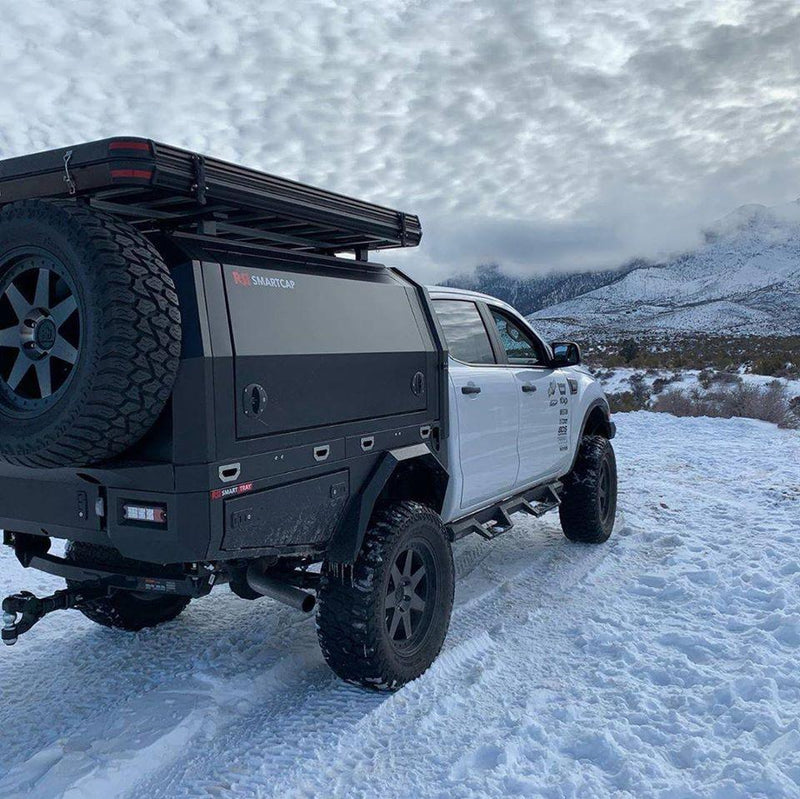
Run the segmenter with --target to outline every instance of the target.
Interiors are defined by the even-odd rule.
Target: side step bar
[[[563,487],[559,480],[545,485],[535,487],[487,508],[481,510],[476,513],[447,525],[447,530],[452,540],[457,540],[471,533],[475,533],[490,540],[510,530],[514,525],[511,515],[520,512],[538,518],[560,505],[560,492]]]

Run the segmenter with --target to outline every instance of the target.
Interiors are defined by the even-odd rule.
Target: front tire
[[[573,470],[564,480],[564,491],[559,509],[561,525],[565,536],[572,541],[588,543],[602,543],[608,539],[613,529],[616,514],[617,498],[617,471],[614,451],[608,439],[598,435],[583,436]]]
[[[109,596],[85,602],[76,607],[81,613],[92,621],[102,626],[130,631],[137,631],[173,620],[186,608],[190,601],[189,597],[175,595],[165,596],[152,596],[142,593],[119,590],[113,590]],[[141,563],[124,558],[115,550],[109,547],[79,542],[68,542],[65,554],[66,560],[84,565],[88,564],[106,568],[129,567],[142,567]],[[68,587],[76,584],[72,581],[67,581]],[[148,566],[151,572],[158,567]]]
[[[326,660],[335,673],[345,680],[370,688],[393,690],[416,678],[428,669],[440,652],[447,632],[452,611],[455,579],[451,547],[440,517],[430,508],[416,502],[405,501],[392,504],[377,513],[370,526],[351,574],[331,564],[325,564],[319,594],[317,625],[320,644]]]

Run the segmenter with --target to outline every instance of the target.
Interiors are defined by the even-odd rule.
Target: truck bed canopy
[[[236,242],[267,245],[295,251],[331,254],[353,250],[359,259],[366,260],[368,251],[419,245],[422,233],[418,217],[149,140],[132,137],[118,137],[0,161],[0,206],[14,201],[35,198],[74,198],[87,202],[91,207],[121,216],[145,233],[161,231],[192,233]]]

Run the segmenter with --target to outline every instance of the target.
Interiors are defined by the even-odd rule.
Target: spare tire
[[[181,328],[177,294],[166,264],[151,243],[132,226],[76,203],[33,200],[6,205],[0,212],[0,459],[12,464],[40,467],[95,464],[120,454],[141,438],[154,424],[171,393],[180,359]]]

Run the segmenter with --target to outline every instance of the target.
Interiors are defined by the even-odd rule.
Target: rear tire
[[[330,667],[344,680],[375,689],[396,689],[425,672],[439,654],[449,626],[454,594],[454,569],[451,548],[440,517],[431,509],[415,501],[396,502],[377,512],[366,535],[358,558],[351,571],[325,563],[320,587],[317,626],[322,651]]]
[[[590,543],[602,543],[608,539],[613,529],[617,503],[617,472],[615,456],[610,441],[600,435],[583,436],[573,470],[563,481],[564,491],[559,509],[561,525],[565,536],[572,541]]]
[[[136,631],[172,620],[178,616],[190,602],[190,598],[183,596],[157,596],[125,591],[114,591],[110,596],[85,602],[76,607],[82,614],[92,621],[103,626],[130,631]],[[116,550],[108,547],[80,542],[69,542],[66,549],[66,559],[72,562],[110,568],[124,567],[131,568],[144,567],[152,574],[158,567],[123,558]],[[76,583],[68,580],[66,585],[73,587]]]
[[[155,423],[170,395],[178,369],[181,347],[181,328],[177,294],[167,267],[151,243],[129,224],[71,202],[32,200],[8,204],[0,212],[0,459],[23,466],[46,467],[96,464],[119,454],[138,441]]]

